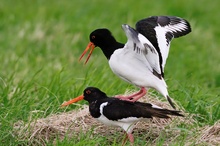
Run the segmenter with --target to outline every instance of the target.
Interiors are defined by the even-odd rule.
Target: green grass
[[[0,86],[0,143],[7,145],[18,145],[23,143],[14,136],[12,131],[14,123],[19,120],[28,121],[32,111],[37,110],[42,111],[32,114],[33,119],[42,118],[54,113],[64,112],[59,107],[62,102],[76,96],[81,94],[84,88],[88,86],[96,86],[103,90],[109,95],[113,95],[125,92],[128,89],[136,89],[136,88],[121,80],[112,73],[108,66],[108,63],[100,49],[95,50],[89,62],[85,67],[82,62],[78,62],[79,57],[89,41],[88,37],[91,31],[97,28],[104,27],[109,28],[117,39],[122,42],[126,41],[125,35],[120,25],[126,23],[134,27],[136,21],[152,15],[174,15],[182,17],[188,20],[192,26],[192,33],[183,38],[175,39],[172,43],[169,56],[165,70],[165,76],[171,97],[181,104],[185,108],[187,112],[200,115],[194,118],[199,122],[195,126],[211,125],[220,119],[220,53],[219,49],[220,41],[219,1],[214,1],[210,2],[203,0],[198,2],[189,0],[181,1],[148,1],[144,0],[138,1],[129,0],[122,2],[109,0],[79,1],[66,0],[62,1],[40,0],[33,1],[25,0],[21,1],[11,0],[5,1],[1,0],[0,5]],[[73,141],[72,144],[79,145],[89,144],[93,146],[97,139],[105,145],[105,140],[98,137],[93,141],[85,138],[85,141]],[[68,139],[63,141],[58,141],[59,145],[69,145]],[[182,146],[186,142],[183,135]],[[67,111],[72,110],[74,106],[70,106]],[[157,141],[159,146],[164,141]],[[177,139],[174,143],[179,143]],[[187,127],[189,131],[191,127]]]

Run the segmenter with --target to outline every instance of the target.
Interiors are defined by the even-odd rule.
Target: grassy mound
[[[79,106],[81,107],[79,109],[67,112],[51,115],[47,117],[42,119],[38,119],[26,124],[22,121],[19,121],[14,124],[14,132],[17,138],[21,140],[29,140],[25,142],[29,145],[45,145],[49,142],[56,144],[57,141],[61,141],[66,138],[70,140],[75,139],[75,143],[79,143],[83,137],[80,137],[80,135],[85,135],[89,134],[89,138],[90,137],[98,136],[107,138],[105,143],[110,144],[117,143],[121,143],[123,139],[124,133],[122,129],[118,127],[110,127],[106,126],[92,118],[89,113],[88,105]],[[173,117],[169,119],[162,119],[156,118],[150,119],[146,121],[142,121],[137,123],[134,130],[134,137],[139,138],[146,142],[146,143],[156,145],[161,138],[162,134],[165,138],[163,144],[167,145],[171,144],[182,135],[187,132],[186,138],[188,141],[188,145],[194,144],[203,144],[216,145],[220,143],[220,121],[216,122],[213,126],[209,126],[199,127],[196,123],[193,118],[194,115],[190,115],[184,112],[185,117]],[[170,109],[169,103],[160,101],[156,98],[150,97],[140,99],[144,102],[148,101],[164,108]],[[185,131],[184,126],[192,127],[191,131]],[[185,110],[181,107],[178,107],[178,109]]]

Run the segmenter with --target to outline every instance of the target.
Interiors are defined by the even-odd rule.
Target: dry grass
[[[14,124],[14,132],[17,138],[21,140],[25,140],[28,144],[35,145],[46,145],[47,142],[52,141],[55,143],[58,137],[61,141],[65,137],[75,137],[80,139],[79,134],[82,133],[86,133],[92,129],[92,135],[105,136],[109,143],[113,141],[116,136],[118,136],[118,142],[122,141],[124,132],[121,128],[117,127],[108,127],[98,122],[90,116],[88,106],[84,105],[78,110],[74,110],[70,112],[57,114],[58,115],[51,115],[46,118],[34,120],[34,121],[27,124],[26,125],[23,121],[19,121]],[[196,123],[193,119],[193,115],[188,115],[184,113],[185,117],[174,117],[171,119],[162,119],[156,118],[146,121],[142,122],[138,122],[134,130],[134,137],[141,137],[142,139],[146,139],[147,143],[149,140],[151,144],[156,145],[156,142],[159,137],[161,132],[165,133],[166,137],[164,142],[168,145],[177,140],[181,132],[181,128],[177,128],[178,126],[183,124],[195,128],[189,129],[187,139],[188,143],[184,145],[190,145],[194,143],[198,144],[207,145],[216,145],[220,144],[220,121],[212,126],[198,127]],[[162,102],[155,98],[147,97],[147,98],[142,98],[143,103],[145,99],[149,102],[168,109],[170,108],[166,101]],[[177,107],[183,111],[185,110],[181,107]]]
[[[201,127],[200,129],[201,133],[198,138],[197,140],[197,144],[202,143],[209,143],[211,146],[211,144],[214,145],[220,145],[220,121],[217,121],[213,126],[209,126]]]

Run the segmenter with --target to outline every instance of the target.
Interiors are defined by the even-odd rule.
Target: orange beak
[[[61,105],[62,107],[65,106],[69,105],[70,104],[75,103],[79,101],[84,99],[84,96],[82,95],[79,96],[66,102]]]
[[[82,54],[79,60],[81,60],[88,50],[91,48],[91,49],[85,62],[85,65],[87,63],[93,51],[96,46],[95,47],[94,43],[90,42],[87,46],[83,53]]]

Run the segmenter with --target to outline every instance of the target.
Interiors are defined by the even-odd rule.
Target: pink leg
[[[127,136],[128,137],[130,142],[133,143],[134,143],[134,138],[132,134],[133,133],[128,133]]]
[[[123,141],[122,146],[123,146],[127,143],[126,142],[128,138],[130,142],[132,145],[134,142],[134,138],[132,134],[133,133],[127,133],[126,136]]]
[[[126,100],[134,102],[141,98],[142,97],[147,93],[147,91],[143,86],[140,91],[134,94],[126,96],[122,96],[118,95],[120,96],[114,96],[117,98],[124,100]]]
[[[131,98],[133,99],[129,99],[134,102],[136,101],[142,97],[146,95],[147,91],[146,89],[142,87],[139,93],[140,94],[138,94],[135,96]]]

